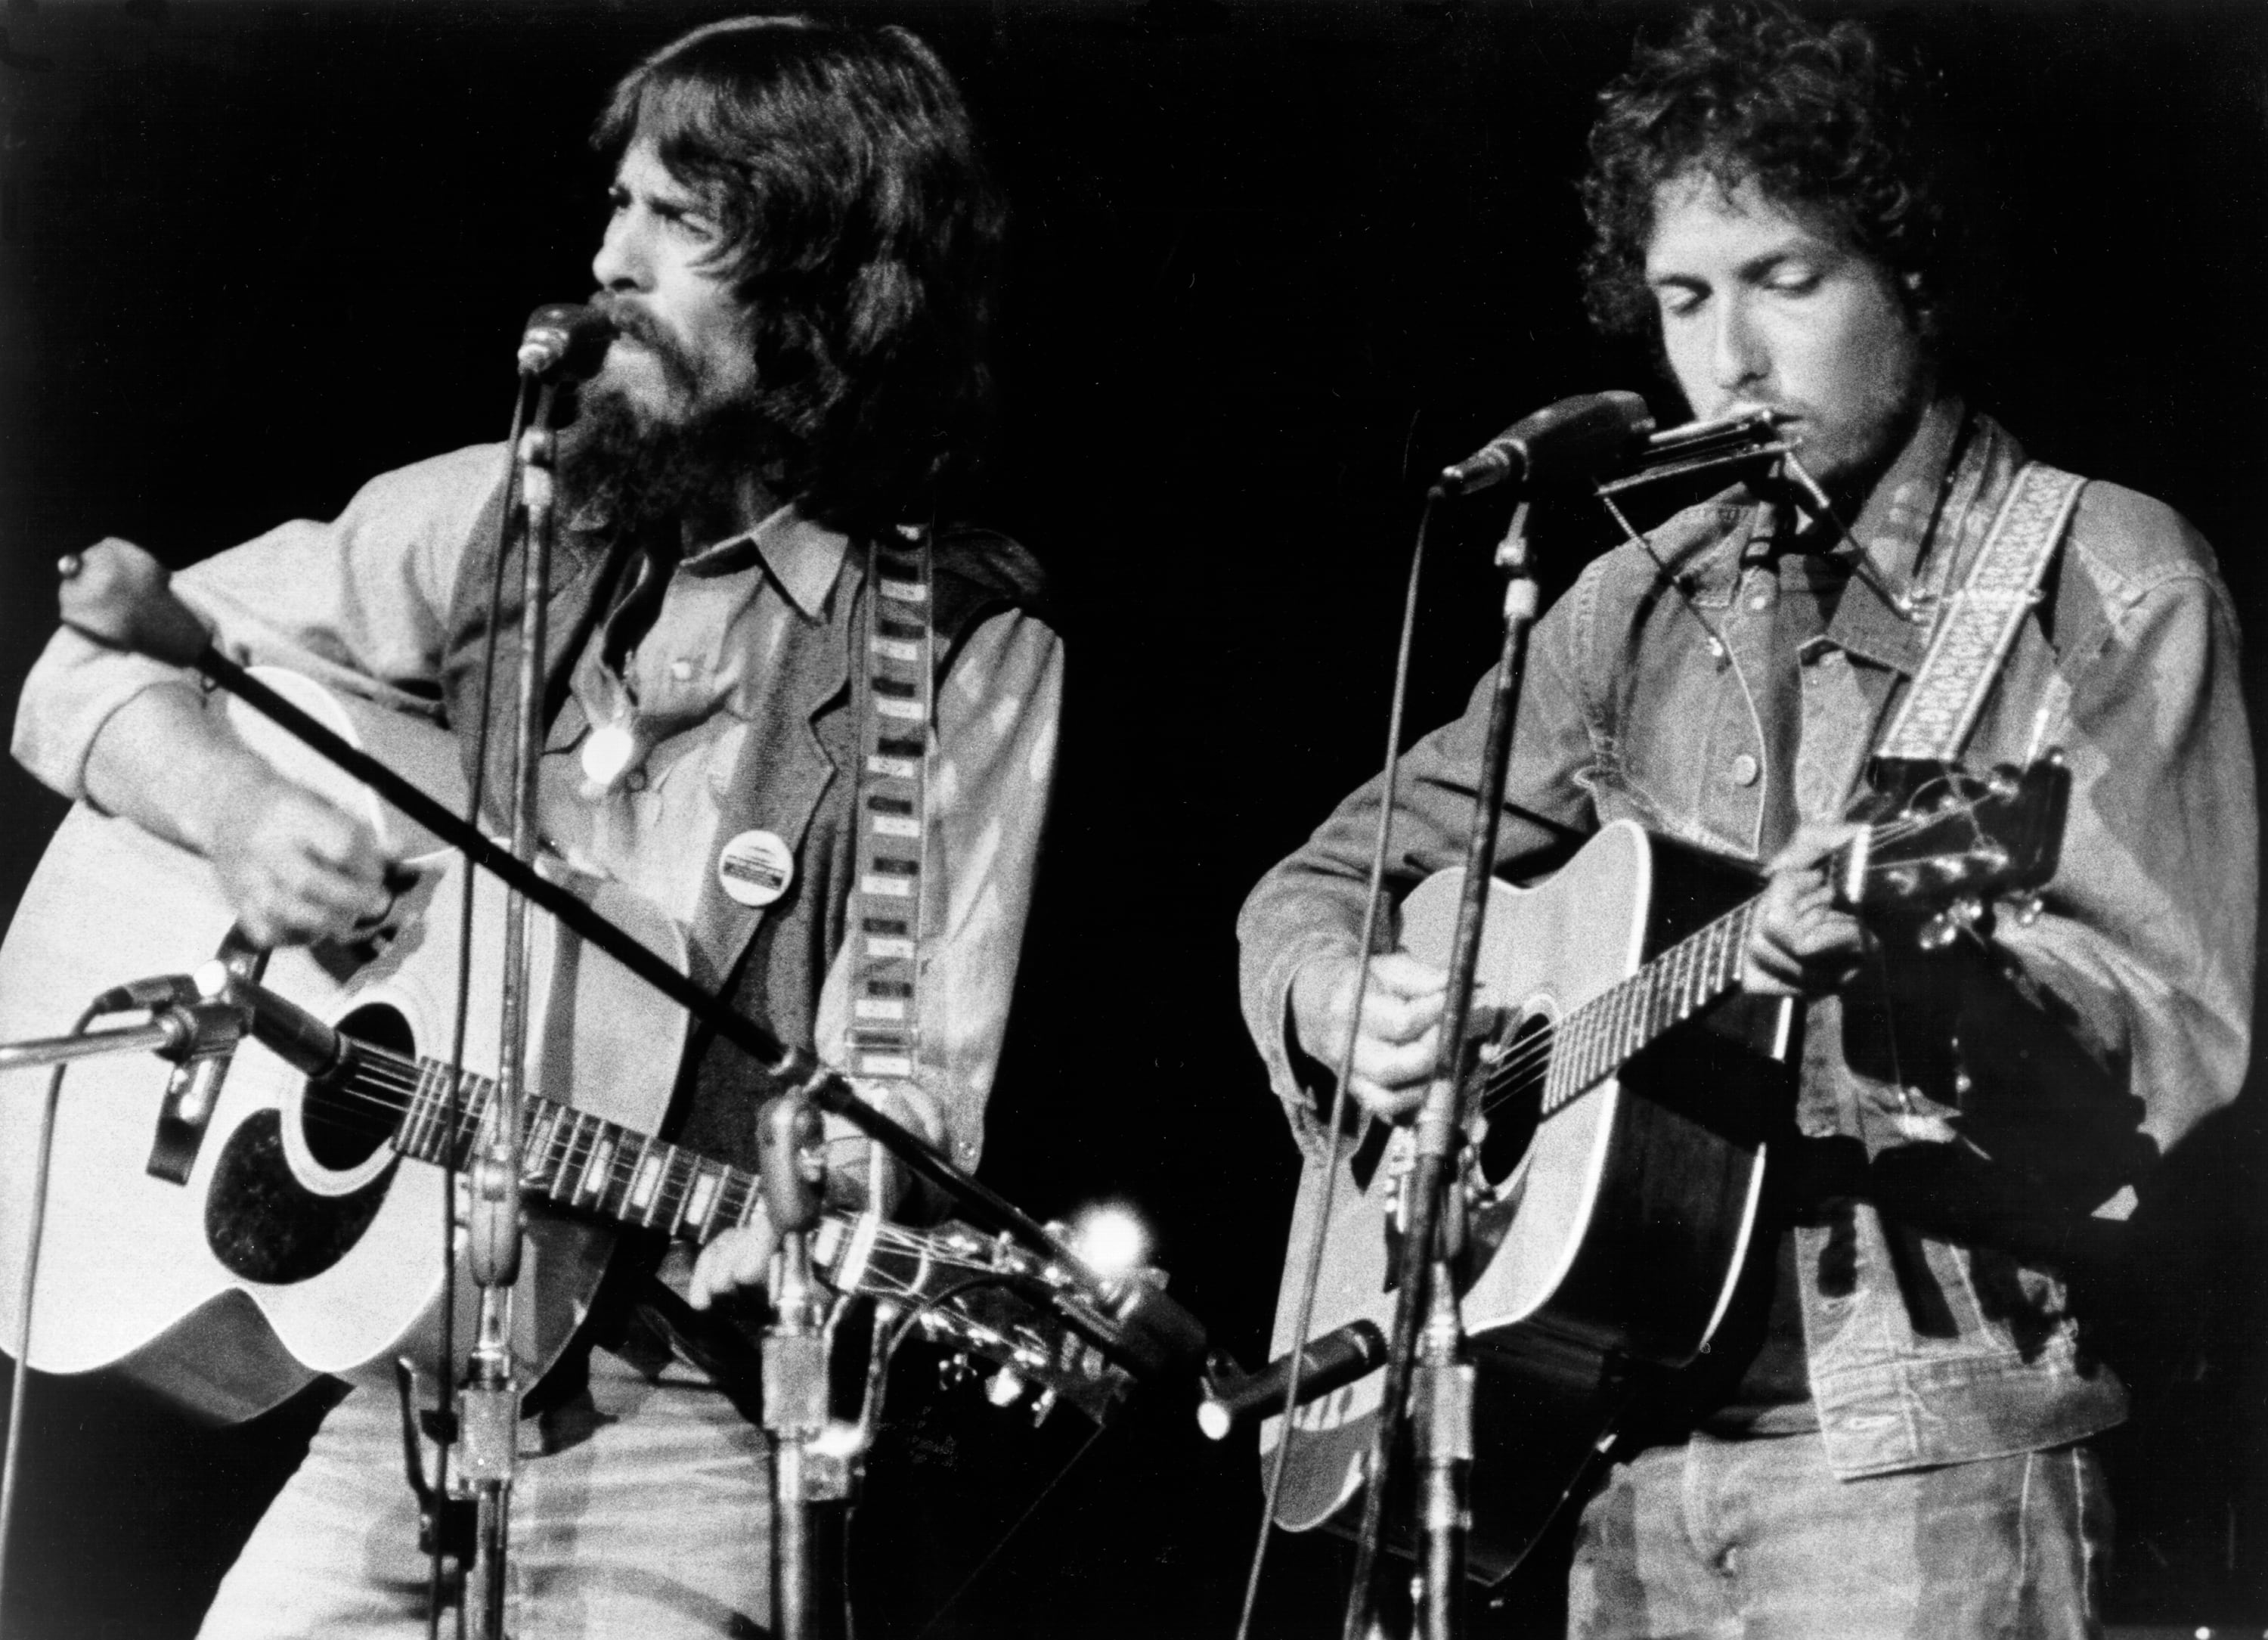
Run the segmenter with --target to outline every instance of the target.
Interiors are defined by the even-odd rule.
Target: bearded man
[[[1012,988],[1049,779],[1062,662],[1031,559],[1003,537],[936,523],[941,485],[967,462],[988,395],[984,343],[1003,215],[951,78],[912,34],[752,18],[706,26],[656,52],[616,86],[595,140],[617,158],[593,299],[616,331],[563,438],[540,832],[580,873],[627,886],[684,927],[694,974],[781,1038],[842,1067],[865,1005],[850,994],[869,616],[892,553],[927,542],[935,710],[894,765],[926,765],[927,812],[892,823],[920,841],[914,1073],[887,1083],[886,1109],[973,1168]],[[774,1239],[762,1222],[717,1236],[694,1261],[655,1253],[616,1269],[584,1338],[529,1400],[512,1501],[511,1631],[582,1636],[744,1635],[770,1622],[765,1446],[718,1366],[734,1343],[711,1301],[762,1280]],[[191,680],[62,632],[26,683],[13,750],[55,789],[135,821],[210,861],[244,931],[261,946],[350,939],[387,913],[399,877],[368,827],[279,773],[235,735]],[[502,448],[448,454],[371,481],[330,523],[293,522],[185,571],[174,585],[237,659],[288,665],[376,703],[429,716],[472,744],[507,466]],[[422,1633],[428,1582],[393,1405],[364,1391],[338,1406],[223,1585],[203,1629],[216,1637]],[[725,1161],[752,1166],[765,1075],[725,1044],[696,1037],[680,1074],[681,1141]]]
[[[1764,872],[1741,988],[1800,1001],[1794,1105],[1771,1149],[1777,1188],[1749,1282],[1701,1366],[1645,1403],[1580,1525],[1569,1632],[1593,1640],[1696,1635],[1854,1639],[2095,1634],[2110,1518],[2088,1441],[2125,1415],[2124,1390],[2084,1341],[2067,1278],[2148,1185],[2151,1164],[2236,1092],[2247,1067],[2255,918],[2255,795],[2231,606],[2207,545],[2166,506],[2106,482],[2080,488],[1963,753],[1980,768],[2063,749],[2073,779],[2059,866],[2039,909],[1931,957],[1870,935],[1831,895],[1825,864],[1867,760],[1897,713],[2026,464],[2021,448],[1948,378],[1940,213],[1911,135],[1901,82],[1860,26],[1813,26],[1777,4],[1708,7],[1603,92],[1587,183],[1592,311],[1610,330],[1651,336],[1695,417],[1778,411],[1815,485],[1764,484],[1725,494],[1593,563],[1535,630],[1498,845],[1498,874],[1528,878],[1616,819]],[[1352,1095],[1379,1115],[1409,1112],[1435,1067],[1445,974],[1407,952],[1366,957],[1357,947],[1381,784],[1359,790],[1251,895],[1241,921],[1246,1017],[1302,1138],[1318,1144],[1317,1101],[1352,1033]],[[1395,889],[1462,861],[1491,684],[1484,679],[1466,713],[1403,756],[1392,817]]]

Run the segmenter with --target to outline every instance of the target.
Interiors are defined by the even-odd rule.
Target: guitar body
[[[1476,1126],[1468,1180],[1470,1231],[1455,1274],[1477,1382],[1469,1568],[1491,1584],[1510,1574],[1605,1431],[1631,1367],[1677,1368],[1694,1358],[1722,1320],[1756,1226],[1769,1112],[1786,1095],[1792,1008],[1734,997],[1673,1029],[1611,1075],[1536,1120],[1539,1099],[1513,1100]],[[1754,891],[1754,878],[1657,838],[1627,821],[1609,825],[1553,878],[1529,890],[1491,883],[1477,968],[1476,1004],[1504,1012],[1498,1063],[1557,1052],[1551,1028],[1640,970],[1648,958]],[[1398,1136],[1380,1167],[1343,1169],[1324,1230],[1323,1274],[1310,1337],[1366,1319],[1391,1335],[1398,1230]],[[1373,1372],[1295,1412],[1278,1524],[1294,1530],[1348,1522],[1379,1414],[1383,1375]],[[1426,880],[1402,906],[1403,947],[1447,967],[1463,874],[1454,870]],[[1273,1347],[1278,1356],[1292,1349],[1303,1252],[1323,1210],[1326,1170],[1312,1160],[1300,1185]],[[1278,1417],[1262,1431],[1263,1461],[1285,1434]]]
[[[82,1060],[63,1079],[27,1360],[56,1374],[116,1368],[214,1420],[243,1420],[276,1404],[319,1374],[385,1376],[404,1351],[430,1360],[443,1289],[444,1173],[394,1152],[390,1113],[348,1093],[323,1092],[251,1039],[236,1046],[211,1117],[180,1183],[148,1169],[172,1066],[148,1053]],[[131,825],[79,807],[70,813],[44,856],[0,950],[0,1039],[61,1035],[101,990],[136,976],[191,971],[214,957],[232,922],[209,866]],[[665,1117],[685,1035],[682,1013],[538,912],[531,914],[533,1091],[650,1133]],[[384,946],[277,951],[260,983],[352,1035],[408,1055],[448,1058],[454,1018],[462,864],[438,854],[396,908],[397,935]],[[514,1307],[516,1348],[531,1383],[567,1344],[602,1273],[614,1232],[599,1223],[532,1216]],[[15,1348],[46,1071],[22,1069],[0,1080],[0,1341]],[[292,694],[446,802],[461,802],[455,744],[431,725],[342,705],[310,684]],[[466,1069],[491,1075],[497,1069],[504,892],[483,878],[475,905]],[[269,744],[270,758],[373,820],[392,847],[419,846],[365,790]],[[682,957],[675,928],[625,894],[600,891],[593,903],[660,953]],[[460,1272],[458,1338],[468,1341],[478,1295]]]

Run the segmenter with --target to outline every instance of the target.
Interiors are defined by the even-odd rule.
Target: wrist
[[[1294,1045],[1318,1062],[1334,1065],[1344,1048],[1348,1021],[1344,1014],[1351,994],[1351,976],[1359,971],[1362,959],[1349,949],[1325,949],[1295,967],[1287,990],[1286,1008],[1292,1023]]]
[[[276,807],[299,788],[256,752],[232,741],[210,747],[199,779],[189,785],[194,796],[184,804],[180,821],[186,845],[205,859],[217,861]]]

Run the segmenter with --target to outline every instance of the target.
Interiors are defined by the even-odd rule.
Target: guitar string
[[[1639,993],[1652,990],[1659,994],[1660,965],[1671,953],[1664,952],[1641,969],[1584,1002],[1563,1019],[1545,1026],[1520,1042],[1513,1054],[1491,1065],[1483,1084],[1484,1090],[1499,1086],[1549,1060],[1555,1049],[1557,1034],[1564,1028],[1578,1026],[1578,1022],[1604,1017],[1618,1006],[1632,1005],[1633,1016],[1643,1017],[1633,1006]],[[1752,902],[1711,922],[1672,948],[1698,947],[1719,930],[1752,913]],[[1869,868],[1869,874],[1896,869],[1893,867]],[[1728,954],[1736,942],[1726,941]]]
[[[1585,1002],[1565,1020],[1519,1045],[1526,1057],[1500,1060],[1490,1068],[1487,1086],[1502,1082],[1532,1067],[1535,1058],[1549,1058],[1552,1045],[1549,1037],[1562,1025],[1571,1025],[1595,1011],[1631,999],[1633,986],[1642,989],[1659,985],[1661,965],[1676,949],[1698,947],[1719,928],[1752,912],[1752,901],[1712,921],[1650,961],[1646,967]],[[1924,818],[1904,818],[1882,824],[1874,831],[1874,846],[1900,841],[1916,831],[1945,822],[1948,815],[1935,815]],[[1871,877],[1909,868],[1911,862],[1883,863],[1871,861],[1865,871]],[[1972,815],[1978,803],[1971,799],[1962,806]]]
[[[856,1289],[878,1298],[919,1307],[919,1316],[949,1316],[954,1342],[1024,1370],[1045,1373],[1044,1362],[1029,1359],[1035,1349],[1044,1359],[1050,1348],[1044,1334],[1032,1327],[999,1325],[957,1306],[948,1310],[925,1290],[922,1281],[902,1277],[873,1256],[895,1254],[915,1262],[922,1275],[951,1274],[1001,1282],[1045,1281],[1035,1268],[1000,1260],[999,1248],[952,1235],[920,1231],[877,1221],[868,1228],[869,1247],[854,1282]],[[718,1201],[728,1185],[753,1183],[753,1175],[546,1100],[554,1112],[578,1118],[578,1128],[551,1173],[556,1179],[575,1178],[567,1200],[590,1193],[602,1200],[620,1190],[624,1198],[658,1146],[692,1163],[694,1169],[718,1168]],[[376,1090],[357,1096],[399,1118],[411,1115],[431,1071],[446,1067],[366,1048],[357,1075]],[[611,1141],[604,1186],[590,1191],[590,1164],[571,1165],[587,1141]],[[681,1209],[672,1214],[671,1233],[688,1233],[695,1228]],[[476,1101],[483,1102],[494,1085],[489,1079],[474,1076]],[[622,1139],[640,1140],[634,1156]],[[584,1119],[600,1124],[585,1130]]]
[[[1523,1097],[1545,1083],[1563,1028],[1587,1029],[1578,1022],[1606,1018],[1615,1008],[1627,1007],[1632,1018],[1649,1022],[1661,996],[1660,965],[1670,954],[1664,952],[1644,968],[1589,1000],[1562,1020],[1543,1024],[1521,1041],[1513,1053],[1491,1065],[1482,1079],[1478,1113],[1491,1115],[1515,1098]],[[1959,819],[1971,820],[1974,835],[1984,835],[1973,823],[1982,801],[1970,799],[1947,811],[1887,822],[1874,829],[1874,844],[1893,843],[1920,831]],[[1753,913],[1753,900],[1705,926],[1671,949],[1698,947],[1718,930]],[[1865,875],[1874,876],[1911,868],[1911,862],[1870,862]],[[1631,1052],[1616,1053],[1606,1070],[1628,1060]],[[1660,1032],[1648,1028],[1649,1038]]]
[[[620,1191],[625,1197],[658,1147],[689,1162],[696,1178],[703,1169],[716,1169],[716,1200],[722,1200],[730,1186],[754,1183],[754,1175],[553,1101],[544,1100],[534,1105],[524,1140],[531,1140],[546,1110],[577,1118],[577,1129],[550,1171],[556,1180],[575,1179],[566,1200],[586,1195],[603,1199]],[[433,1069],[446,1070],[357,1043],[361,1056],[352,1084],[333,1090],[342,1102],[356,1102],[400,1120],[411,1117]],[[945,1267],[982,1272],[1003,1268],[990,1258],[955,1249],[949,1240],[882,1223],[874,1226],[877,1250],[924,1254]],[[614,1149],[603,1170],[605,1183],[592,1189],[589,1161],[576,1165],[577,1156],[595,1155],[595,1141],[609,1141]],[[322,1120],[335,1127],[366,1131],[345,1114],[331,1115],[318,1105],[303,1111],[304,1119]],[[493,1080],[468,1073],[477,1106],[467,1117],[477,1119]],[[673,1215],[673,1233],[694,1229],[681,1212]],[[641,1141],[635,1147],[624,1145],[625,1139]],[[673,1164],[664,1161],[665,1176]]]

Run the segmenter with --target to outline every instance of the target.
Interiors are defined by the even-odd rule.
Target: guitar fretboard
[[[1665,1031],[1737,988],[1757,899],[1750,899],[1660,954],[1635,973],[1591,999],[1559,1022],[1543,1092],[1542,1114],[1548,1115],[1606,1077]]]
[[[523,1098],[520,1151],[522,1186],[563,1207],[699,1242],[755,1219],[762,1200],[758,1177],[556,1101],[528,1095]],[[429,1164],[461,1165],[469,1159],[496,1085],[494,1079],[467,1073],[462,1079],[454,1133],[449,1121],[448,1067],[434,1060],[416,1062],[416,1085],[392,1142],[401,1154]]]
[[[1010,1286],[1055,1295],[1060,1284],[1043,1263],[960,1224],[924,1231],[882,1223],[878,1215],[828,1213],[815,1233],[812,1258],[821,1279],[846,1292],[862,1292],[913,1310],[925,1334],[942,1344],[1007,1367],[1100,1422],[1111,1415],[1131,1381],[1126,1370],[1079,1343],[1065,1319],[1076,1300],[1053,1296],[1040,1307]],[[759,1176],[533,1094],[525,1097],[520,1149],[522,1190],[575,1211],[699,1242],[755,1221],[763,1209]],[[337,1090],[394,1118],[391,1147],[411,1161],[461,1167],[470,1159],[497,1089],[496,1079],[468,1073],[460,1077],[455,1121],[451,1120],[448,1067],[357,1043]]]

